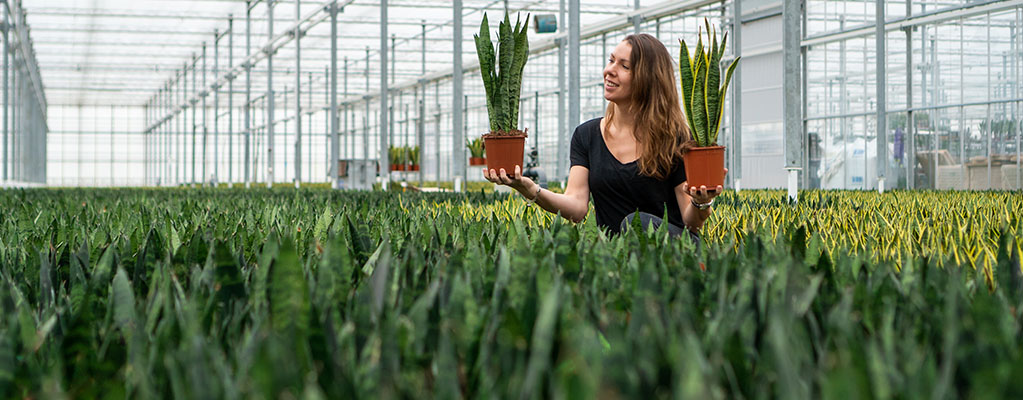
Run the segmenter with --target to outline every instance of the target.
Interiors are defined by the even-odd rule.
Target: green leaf
[[[114,259],[116,251],[115,246],[111,244],[104,251],[92,272],[91,284],[93,288],[104,287],[109,283],[114,270]]]
[[[520,29],[518,20],[516,23],[516,28],[513,32],[514,43],[514,56],[512,64],[512,76],[509,82],[511,86],[510,90],[511,96],[515,100],[511,102],[511,116],[509,122],[509,128],[513,130],[518,128],[518,122],[522,76],[527,59],[529,50],[527,34],[528,22],[528,14],[526,21]]]
[[[16,363],[14,346],[5,334],[0,334],[0,397],[7,398],[18,397],[13,395],[15,376],[18,368]]]
[[[706,99],[705,95],[706,83],[706,77],[708,73],[707,61],[702,53],[699,58],[697,74],[694,79],[693,98],[694,118],[695,134],[698,146],[703,147],[709,146],[708,137],[708,125],[706,109]]]
[[[491,131],[497,130],[498,122],[494,117],[497,108],[498,84],[498,80],[495,62],[495,51],[491,39],[488,19],[485,12],[484,16],[480,29],[480,34],[474,37],[477,49],[477,53],[480,64],[482,78],[484,83],[490,127]]]
[[[290,238],[286,238],[281,246],[279,255],[271,267],[269,282],[269,297],[271,309],[271,319],[274,332],[280,336],[296,342],[304,342],[309,324],[310,308],[308,286],[293,242]]]
[[[682,105],[690,132],[695,135],[695,127],[693,115],[693,100],[694,70],[693,59],[689,54],[689,50],[684,40],[679,40],[681,46],[679,59],[680,71],[680,79],[682,98]]]
[[[562,289],[560,281],[556,281],[544,294],[541,307],[534,326],[531,341],[531,351],[526,369],[526,379],[523,385],[519,398],[524,399],[532,398],[535,394],[540,392],[540,384],[542,377],[550,374],[549,365],[551,357],[552,339],[555,334],[556,324],[561,304]]]
[[[122,268],[118,268],[116,273],[113,279],[111,297],[113,303],[114,315],[114,324],[121,333],[127,338],[131,338],[136,326],[136,314],[134,293],[126,274]]]
[[[720,111],[721,99],[719,91],[720,77],[720,59],[717,57],[718,53],[718,44],[716,40],[716,34],[711,28],[706,18],[705,23],[707,27],[709,38],[712,43],[712,46],[709,53],[705,54],[707,65],[707,73],[705,81],[704,94],[706,97],[705,105],[707,118],[707,131],[705,141],[708,145],[716,144],[718,129],[717,123],[721,113]]]
[[[214,267],[214,289],[218,301],[225,303],[237,299],[243,299],[245,296],[245,285],[240,266],[236,258],[225,240],[219,238],[215,244],[213,257]]]
[[[508,15],[506,14],[504,20],[499,26],[499,32],[498,36],[499,50],[498,62],[499,66],[498,79],[499,85],[498,106],[498,130],[510,131],[510,126],[514,125],[512,112],[513,104],[518,102],[517,96],[513,98],[512,89],[512,83],[513,75],[515,38],[512,33],[512,29]]]

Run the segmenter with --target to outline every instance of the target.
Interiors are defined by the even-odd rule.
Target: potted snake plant
[[[482,138],[478,138],[471,140],[466,139],[466,146],[470,152],[469,165],[472,166],[479,166],[486,165],[485,153]]]
[[[707,29],[708,43],[704,47],[702,33],[698,29],[698,40],[692,57],[684,40],[680,40],[680,80],[684,113],[693,138],[683,145],[683,160],[689,186],[715,188],[724,183],[724,146],[718,145],[717,140],[724,107],[727,88],[739,58],[735,58],[728,67],[722,79],[720,65],[725,49],[727,32],[719,43],[715,34],[706,18],[705,23]]]
[[[406,152],[409,163],[408,171],[420,171],[420,146],[416,145],[417,146],[407,147]]]
[[[479,34],[474,36],[481,73],[485,89],[490,131],[482,136],[487,155],[486,164],[488,169],[499,171],[502,167],[508,175],[514,174],[515,166],[522,166],[527,129],[520,130],[517,125],[519,113],[519,98],[523,71],[529,52],[527,33],[529,15],[521,25],[518,19],[513,28],[507,14],[499,26],[496,49],[491,41],[488,18],[485,12]]]

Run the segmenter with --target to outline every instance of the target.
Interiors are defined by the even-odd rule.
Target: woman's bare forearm
[[[699,232],[707,218],[711,215],[713,209],[709,208],[705,210],[701,210],[690,204],[683,211],[683,221],[688,228],[694,232]]]
[[[536,184],[528,193],[520,193],[528,199],[532,199],[536,196],[536,203],[543,209],[554,214],[560,214],[561,216],[574,222],[580,222],[586,215],[588,211],[588,199],[581,199],[576,196],[568,194],[562,194],[543,189],[539,189],[540,185]]]

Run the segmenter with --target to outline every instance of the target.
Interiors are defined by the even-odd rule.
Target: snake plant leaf
[[[685,114],[688,126],[691,133],[695,134],[695,126],[693,122],[693,105],[692,92],[694,80],[693,60],[689,53],[689,50],[684,40],[680,40],[680,54],[679,58],[680,62],[680,80],[683,110]]]
[[[495,52],[490,38],[489,23],[485,12],[480,28],[480,33],[474,36],[480,68],[486,94],[488,114],[493,116],[494,112],[497,93],[497,77],[495,69]],[[496,120],[490,119],[491,130],[495,130],[496,126]]]
[[[308,286],[292,239],[286,238],[281,246],[277,259],[273,263],[270,269],[269,286],[270,316],[274,332],[281,336],[297,342],[304,340],[309,321],[310,308]]]
[[[706,77],[708,73],[707,62],[704,55],[700,55],[701,60],[698,64],[699,68],[694,79],[693,99],[695,134],[698,146],[703,147],[709,146],[708,137],[708,122],[706,108],[706,98],[705,94],[706,86]]]
[[[111,291],[112,295],[113,309],[113,318],[114,324],[126,338],[130,338],[134,332],[136,323],[136,317],[135,300],[132,288],[126,274],[122,268],[117,268],[117,271],[113,279]]]
[[[723,57],[727,43],[728,32],[724,32],[721,42],[721,44],[719,47],[717,55],[718,59],[724,58]]]
[[[104,287],[108,284],[114,271],[115,265],[115,261],[114,261],[116,250],[115,246],[112,244],[106,248],[92,272],[90,285],[95,288]]]
[[[237,260],[226,241],[221,239],[216,242],[213,253],[214,271],[214,288],[216,295],[218,301],[225,303],[235,299],[240,299],[244,297],[245,293],[245,286],[241,270]]]
[[[510,123],[514,118],[511,113],[512,109],[512,75],[515,42],[512,33],[512,29],[508,15],[506,15],[499,27],[498,41],[499,45],[498,50],[499,54],[498,59],[499,68],[498,77],[499,85],[498,103],[500,106],[498,109],[498,129],[507,131]]]
[[[708,59],[713,59],[718,52],[719,45],[716,39],[716,31],[709,25],[709,21],[706,17],[704,20],[707,33],[709,41],[708,55]]]
[[[706,145],[712,145],[716,143],[717,135],[717,122],[721,113],[720,110],[721,101],[719,89],[720,79],[720,69],[718,65],[720,61],[716,56],[716,41],[715,45],[711,52],[706,54],[707,64],[707,75],[704,81],[705,86],[704,91],[706,98],[705,104],[707,115],[707,122]]]
[[[510,83],[512,85],[511,90],[512,97],[511,102],[511,111],[508,129],[510,131],[518,128],[517,117],[519,114],[519,99],[521,90],[522,76],[525,64],[528,57],[528,47],[527,31],[529,20],[527,19],[520,29],[518,19],[516,23],[516,28],[512,35],[515,39],[514,56],[513,60],[512,75]]]

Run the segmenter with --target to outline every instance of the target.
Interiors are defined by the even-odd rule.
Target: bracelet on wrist
[[[705,210],[710,209],[714,202],[712,198],[709,202],[705,203],[699,203],[695,201],[696,200],[691,198],[691,204],[695,207],[700,210]]]
[[[537,185],[537,189],[532,198],[527,198],[530,203],[536,204],[537,201],[540,193],[542,191],[542,187],[539,185]]]

